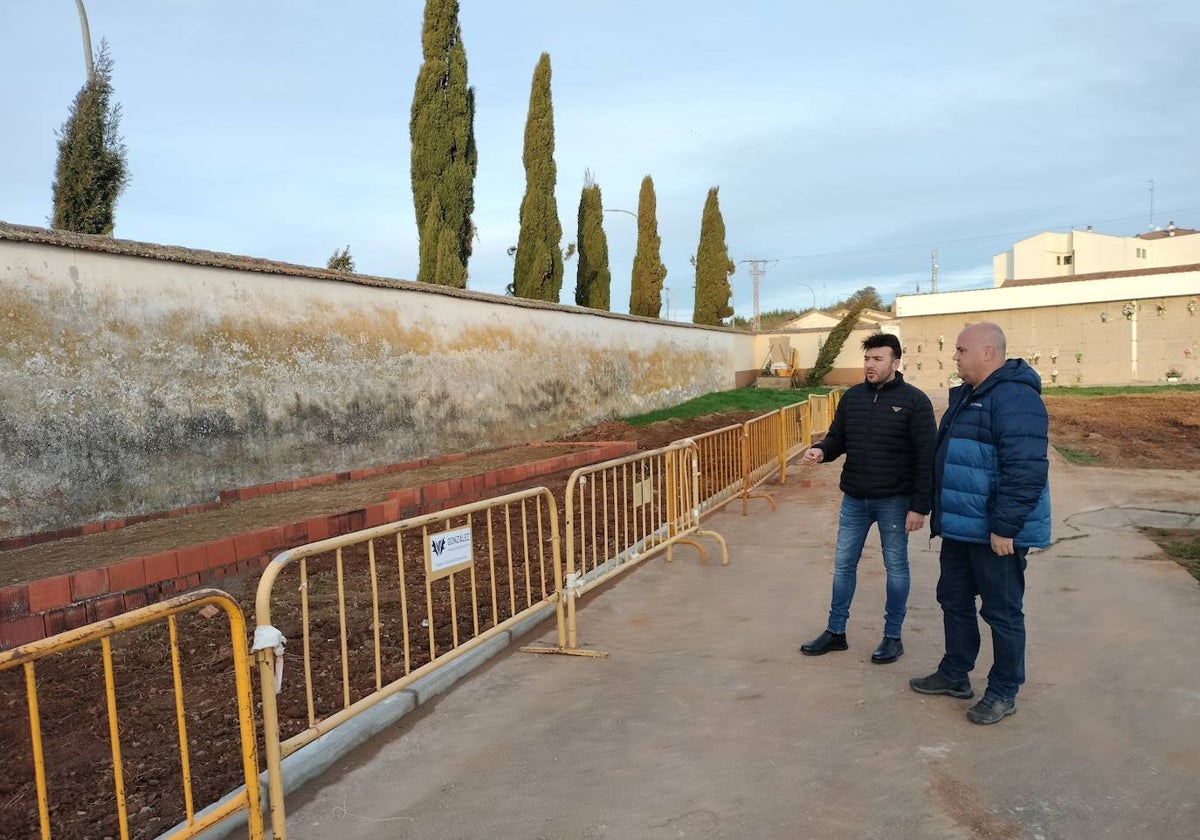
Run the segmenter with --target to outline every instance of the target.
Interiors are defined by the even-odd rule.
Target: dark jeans
[[[989,624],[993,642],[994,663],[989,673],[986,697],[1005,700],[1015,699],[1018,689],[1025,679],[1024,658],[1026,637],[1023,610],[1027,548],[1016,548],[1016,554],[1002,557],[995,554],[989,545],[943,539],[940,554],[941,575],[937,587],[937,598],[943,609],[946,652],[937,670],[952,681],[963,681],[973,669],[980,646],[980,634],[976,611],[976,596],[982,600],[978,613]]]

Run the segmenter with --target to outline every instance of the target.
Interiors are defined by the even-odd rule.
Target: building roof
[[[1011,279],[1005,280],[1000,287],[1004,288],[1074,282],[1114,278],[1143,276],[1150,275],[1200,271],[1200,263],[1182,265],[1087,273],[1059,276],[1015,280]]]
[[[1153,240],[1195,234],[1200,232],[1194,229],[1177,228],[1171,223],[1166,230],[1157,230],[1141,234],[1136,237],[1146,240]]]

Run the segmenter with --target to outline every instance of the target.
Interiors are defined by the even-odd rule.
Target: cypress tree
[[[607,240],[602,224],[603,212],[601,190],[592,178],[590,171],[585,177],[585,184],[582,190],[578,213],[577,283],[575,297],[576,304],[594,309],[610,311],[611,272],[609,266]]]
[[[695,296],[693,322],[697,324],[719,325],[723,319],[734,313],[730,305],[731,289],[729,278],[735,271],[735,265],[729,257],[725,239],[725,228],[718,200],[718,188],[714,187],[709,190],[703,212],[699,245],[696,257]]]
[[[475,108],[474,89],[467,86],[467,61],[458,18],[459,0],[426,0],[422,45],[424,59],[416,80],[410,119],[411,167],[414,206],[420,241],[417,281],[439,283],[451,277],[460,289],[464,287],[474,228],[471,219],[474,207],[474,181],[478,166],[473,126]],[[442,229],[448,230],[456,244],[453,250],[460,265],[440,272],[437,263],[441,251]],[[436,204],[439,209],[432,228],[430,224],[430,208]]]
[[[563,276],[563,261],[559,246],[562,236],[555,197],[556,167],[554,160],[554,131],[551,92],[551,67],[549,53],[542,53],[533,76],[524,141],[523,159],[526,175],[526,189],[520,209],[520,228],[514,266],[514,288],[516,296],[558,302]]]
[[[860,298],[851,304],[847,313],[831,331],[828,337],[819,350],[817,358],[806,376],[804,387],[814,387],[820,384],[826,375],[832,370],[845,342],[850,335],[868,301],[864,298]]]
[[[640,188],[637,218],[638,236],[632,271],[629,310],[630,314],[651,317],[659,317],[661,310],[661,292],[668,272],[660,256],[661,241],[657,229],[656,206],[656,195],[651,175],[645,175]]]
[[[52,191],[52,227],[58,230],[111,236],[115,223],[115,207],[119,196],[129,182],[127,167],[127,151],[119,132],[120,106],[112,104],[112,62],[106,41],[102,41],[93,74],[76,96],[67,119],[58,133],[58,155]]]

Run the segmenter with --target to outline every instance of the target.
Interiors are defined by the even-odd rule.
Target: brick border
[[[389,492],[386,499],[359,509],[256,530],[209,542],[122,560],[108,565],[12,586],[0,587],[0,649],[8,649],[146,605],[202,585],[209,585],[265,567],[278,552],[314,541],[462,505],[506,492],[506,487],[547,475],[617,458],[636,452],[636,443],[628,441],[584,442],[578,452]],[[101,523],[30,536],[57,535],[35,540],[27,544],[123,527],[137,522],[228,506],[231,501],[320,484],[335,483],[463,459],[464,453],[435,458],[243,488],[221,501],[149,515]],[[8,541],[0,541],[0,551],[22,546],[5,545]],[[531,448],[561,444],[527,444]]]
[[[217,500],[163,511],[149,512],[126,517],[95,521],[50,531],[41,531],[0,539],[0,552],[12,550],[66,538],[89,535],[108,530],[114,530],[150,521],[209,511],[227,507],[233,502],[312,486],[339,483],[457,461],[471,456],[520,447],[498,447],[469,453],[457,453],[392,464],[324,474],[291,480],[272,482],[240,488],[219,491]],[[561,443],[542,442],[522,445],[530,448],[565,445]],[[601,445],[606,443],[581,442],[580,446]]]

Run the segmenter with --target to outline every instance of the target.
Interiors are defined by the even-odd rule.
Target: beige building
[[[995,288],[897,297],[894,308],[901,325],[905,377],[925,390],[953,386],[956,368],[952,358],[956,335],[967,324],[993,320],[1006,331],[1009,357],[1024,357],[1040,374],[1045,386],[1156,383],[1177,377],[1188,383],[1200,380],[1200,260],[1190,265],[1132,271],[1111,271],[1082,276],[1010,280]]]
[[[846,308],[827,311],[814,310],[770,330],[755,334],[755,351],[759,359],[764,361],[758,368],[767,367],[772,360],[771,345],[783,343],[797,351],[797,363],[801,378],[808,373],[832,330],[848,312]],[[851,385],[863,380],[863,360],[862,341],[871,334],[879,331],[899,334],[899,323],[891,313],[868,309],[862,312],[851,334],[844,344],[831,372],[825,377],[824,382],[833,385]],[[738,386],[752,383],[760,370],[755,370],[737,380]]]
[[[1062,233],[1046,231],[1016,243],[1013,248],[994,257],[993,274],[994,286],[998,287],[1012,280],[1067,277],[1101,272],[1136,271],[1200,263],[1200,239],[1196,230],[1177,228],[1171,221],[1166,228],[1137,236],[1124,237],[1094,232],[1090,228]]]

